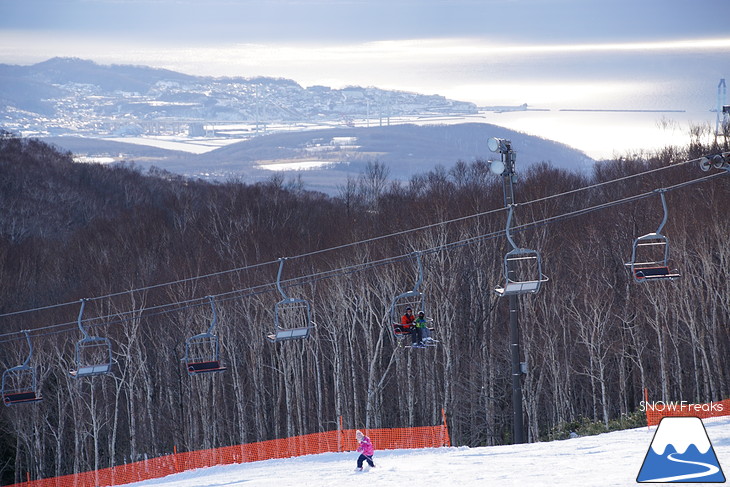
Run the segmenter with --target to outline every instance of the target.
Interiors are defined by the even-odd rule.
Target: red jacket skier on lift
[[[405,313],[401,318],[401,325],[409,325],[410,328],[410,325],[415,321],[415,317],[412,312],[412,309],[413,308],[410,307],[406,308]]]
[[[412,333],[413,329],[413,324],[415,320],[415,316],[413,315],[411,307],[407,307],[404,314],[401,318],[400,325],[396,325],[395,328],[397,333],[402,334],[408,333]]]

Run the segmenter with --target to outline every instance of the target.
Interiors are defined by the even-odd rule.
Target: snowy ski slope
[[[164,478],[129,484],[130,487],[268,487],[309,486],[316,487],[357,485],[407,487],[417,485],[432,487],[445,486],[488,486],[492,487],[511,486],[529,487],[540,486],[582,487],[625,486],[638,485],[636,479],[657,427],[635,429],[553,442],[475,448],[459,447],[412,450],[375,451],[376,468],[359,472],[355,472],[356,452],[320,454],[288,459],[272,460],[208,468],[185,472]],[[730,479],[730,417],[703,420],[709,437],[725,477]],[[696,483],[692,485],[722,485]]]

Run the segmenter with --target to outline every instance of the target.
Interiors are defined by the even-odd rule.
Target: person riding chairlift
[[[417,330],[420,336],[420,342],[423,344],[429,343],[435,341],[431,337],[431,331],[428,326],[428,322],[426,320],[426,315],[423,311],[419,311],[418,316],[413,323]]]
[[[419,311],[418,316],[413,323],[413,346],[420,347],[425,347],[426,344],[435,342],[430,335],[430,330],[427,324],[424,311]]]
[[[412,307],[406,307],[405,314],[401,317],[401,321],[400,326],[396,327],[396,331],[402,333],[406,333],[410,332],[413,333],[415,317],[412,312]]]

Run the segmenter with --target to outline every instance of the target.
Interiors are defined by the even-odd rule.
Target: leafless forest
[[[275,178],[265,184],[191,182],[163,172],[72,163],[71,158],[38,141],[0,137],[0,368],[22,364],[29,352],[21,330],[29,330],[42,401],[2,408],[0,415],[0,479],[3,483],[89,470],[171,453],[215,447],[336,429],[341,415],[345,428],[437,425],[445,408],[453,445],[487,445],[511,442],[511,381],[507,301],[492,290],[502,282],[502,258],[509,249],[504,233],[506,219],[501,182],[482,161],[451,164],[403,183],[388,183],[388,168],[374,162],[335,197],[304,191],[296,182]],[[547,281],[537,295],[519,297],[522,354],[528,369],[523,381],[526,432],[530,442],[554,438],[564,424],[583,420],[605,426],[636,413],[646,387],[652,400],[710,401],[730,397],[730,218],[730,174],[680,163],[719,149],[692,142],[688,147],[599,164],[591,174],[570,173],[542,163],[518,174],[515,240],[522,246],[540,250]],[[392,298],[415,284],[415,251],[422,252],[424,291],[439,346],[418,351],[401,348],[390,330],[388,314]],[[683,275],[679,280],[636,284],[625,268],[635,237],[654,231],[664,215],[659,197],[650,192],[717,173],[719,177],[667,190],[668,220],[663,232],[671,241],[671,265]],[[281,297],[275,285],[279,257],[288,257],[282,277],[288,295],[310,301],[316,329],[308,340],[272,344],[265,339],[274,326],[273,306]],[[112,374],[88,379],[72,379],[75,343],[82,337],[77,322],[81,298],[88,298],[82,321],[94,335],[111,338],[114,362]],[[186,339],[207,329],[212,319],[208,296],[215,296],[223,372],[190,377],[181,363]],[[609,205],[642,193],[647,197]]]

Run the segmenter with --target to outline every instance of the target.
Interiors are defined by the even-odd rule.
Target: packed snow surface
[[[657,428],[647,427],[559,441],[527,444],[470,448],[458,447],[410,450],[376,450],[374,457],[376,468],[355,471],[357,452],[319,454],[287,459],[271,460],[199,469],[169,476],[164,478],[129,484],[130,487],[244,487],[267,486],[275,487],[302,486],[320,487],[356,485],[405,487],[419,485],[432,487],[441,486],[517,486],[522,487],[545,486],[575,487],[639,485],[636,480]],[[724,474],[728,479],[730,472],[730,417],[703,420],[708,436]]]

